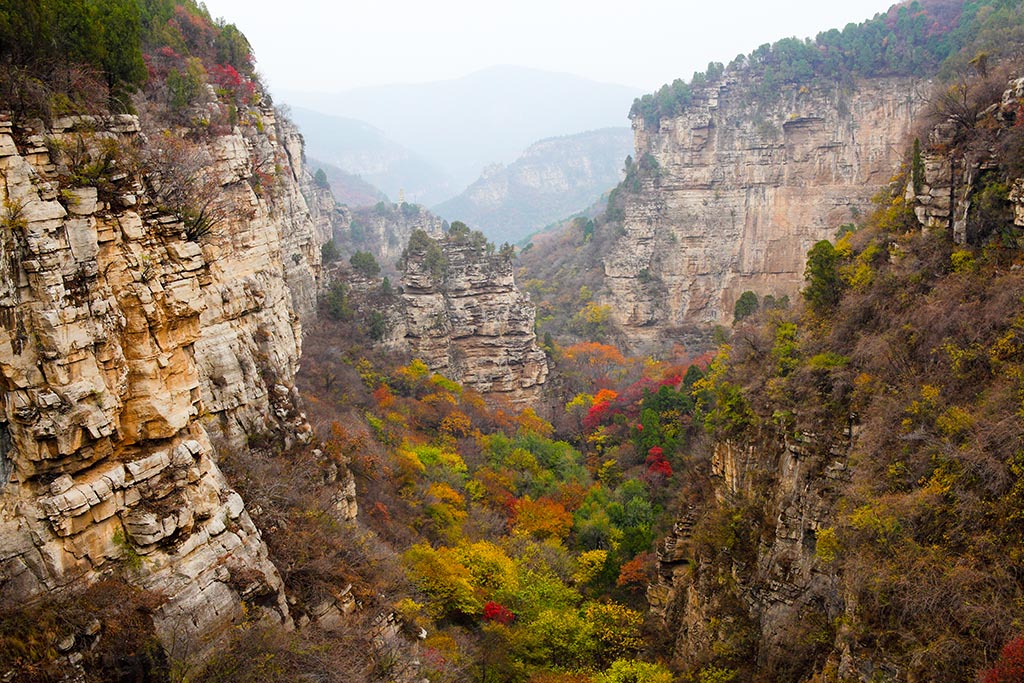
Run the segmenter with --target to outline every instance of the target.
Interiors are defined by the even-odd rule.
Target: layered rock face
[[[695,90],[692,102],[682,114],[651,125],[640,117],[634,119],[636,155],[640,172],[624,209],[623,234],[603,261],[609,300],[629,343],[639,349],[655,348],[679,330],[731,322],[734,303],[743,291],[751,290],[760,295],[795,295],[802,283],[806,252],[817,240],[833,238],[838,228],[868,208],[870,198],[887,183],[900,165],[911,120],[923,104],[913,81],[897,78],[860,79],[853,88],[816,85],[785,88],[769,99],[754,96],[756,85],[728,72],[724,79]]]
[[[978,124],[969,137],[990,136],[983,143],[964,144],[963,139],[967,134],[962,123],[951,117],[933,127],[924,143],[920,167],[908,180],[905,197],[924,229],[947,231],[958,244],[976,243],[980,236],[976,225],[972,224],[970,213],[975,193],[984,189],[983,176],[999,166],[999,159],[1014,155],[1013,150],[1000,149],[1005,145],[1005,138],[1022,120],[1024,96],[1024,78],[1014,78],[1009,81],[1000,101],[978,113]],[[1014,225],[1024,228],[1024,179],[1018,178],[1011,183],[1007,197],[1012,207]],[[979,136],[978,129],[986,131]]]
[[[260,109],[261,123],[204,139],[197,150],[209,156],[225,217],[210,233],[191,240],[180,218],[159,206],[146,181],[129,165],[127,152],[162,132],[141,130],[136,117],[68,118],[45,130],[17,130],[0,123],[0,176],[3,182],[3,236],[0,263],[0,397],[0,585],[22,598],[84,584],[116,572],[140,586],[160,592],[167,599],[155,618],[166,643],[184,632],[213,634],[244,614],[243,599],[281,622],[290,623],[280,577],[239,496],[229,488],[217,465],[212,436],[220,448],[245,449],[246,435],[276,427],[299,438],[310,429],[297,409],[293,380],[299,357],[302,317],[313,313],[322,239],[299,190],[302,143],[292,127],[276,122],[273,109]],[[97,159],[103,149],[118,151],[100,178],[84,182],[73,157],[87,152]]]
[[[535,310],[528,297],[520,292],[514,282],[511,254],[490,252],[487,247],[471,240],[448,236],[426,249],[410,247],[402,282],[405,307],[405,338],[414,356],[424,361],[432,371],[441,373],[482,394],[491,402],[506,402],[517,409],[537,404],[548,371],[545,353],[537,346],[534,330]]]
[[[793,640],[808,612],[823,613],[836,620],[846,608],[839,579],[816,557],[817,533],[833,525],[835,504],[842,484],[849,480],[849,443],[848,439],[824,452],[814,444],[766,433],[758,443],[721,442],[714,446],[710,476],[718,503],[726,506],[757,505],[769,531],[756,540],[756,548],[730,548],[734,576],[733,591],[723,591],[718,582],[722,578],[707,568],[692,548],[694,527],[700,511],[692,507],[683,511],[669,536],[659,543],[657,579],[648,587],[647,595],[652,615],[671,638],[673,653],[680,661],[696,661],[746,627],[758,642],[759,667],[771,666],[775,658],[785,659],[792,654]],[[854,655],[845,649],[836,664],[845,676],[857,673]],[[722,597],[727,594],[740,603],[730,605]]]

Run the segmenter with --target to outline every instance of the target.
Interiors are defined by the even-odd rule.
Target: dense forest
[[[132,111],[131,94],[144,87],[167,89],[164,96],[175,110],[181,111],[201,97],[201,86],[209,81],[221,89],[244,97],[256,94],[253,58],[248,42],[235,25],[212,20],[205,7],[190,0],[179,2],[172,0],[59,0],[52,2],[42,0],[8,1],[0,5],[0,95],[16,119],[86,112]]]

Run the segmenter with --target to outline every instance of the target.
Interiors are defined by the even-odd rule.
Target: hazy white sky
[[[237,24],[253,45],[260,69],[274,91],[293,90],[335,92],[362,85],[433,81],[457,77],[491,65],[509,64],[577,74],[594,80],[632,85],[649,91],[679,76],[687,79],[711,60],[725,62],[762,44],[789,36],[806,37],[853,21],[858,22],[888,8],[895,0],[593,0],[515,0],[491,2],[484,0],[361,0],[353,3],[323,0],[205,0],[211,15]]]

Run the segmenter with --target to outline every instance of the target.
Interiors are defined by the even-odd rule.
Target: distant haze
[[[647,92],[678,77],[687,78],[712,60],[726,62],[763,44],[786,36],[812,37],[821,31],[864,20],[889,7],[889,0],[725,0],[717,2],[655,0],[639,3],[599,0],[521,0],[505,3],[458,0],[328,3],[317,0],[205,0],[211,14],[236,24],[248,36],[272,90],[336,92],[359,86],[433,81],[456,78],[492,65],[511,64],[579,75],[597,81],[626,84]]]
[[[485,166],[498,162],[511,162],[531,144],[544,138],[615,126],[628,126],[627,114],[632,101],[642,91],[630,87],[600,83],[570,75],[517,67],[491,67],[461,78],[426,84],[395,85],[360,88],[333,95],[283,91],[278,97],[294,106],[295,118],[304,131],[309,148],[315,154],[371,181],[394,198],[399,185],[411,200],[429,204],[452,197],[477,178]],[[366,140],[367,135],[341,135],[352,127],[335,119],[333,125],[324,125],[307,109],[367,122],[398,144],[442,171],[432,182],[412,182],[411,158],[401,160],[407,171],[400,174],[360,167],[342,159],[356,137]],[[394,148],[382,149],[378,159],[395,159]]]
[[[465,1],[330,3],[296,0],[284,3],[261,0],[207,0],[211,14],[236,24],[247,36],[276,101],[295,106],[295,117],[304,131],[310,155],[367,180],[395,200],[400,196],[428,206],[459,195],[491,163],[508,163],[540,139],[628,125],[627,114],[634,97],[705,68],[709,61],[727,62],[764,44],[788,36],[804,37],[866,19],[889,8],[889,0],[849,0],[841,3],[818,0],[725,0],[717,3],[657,0],[641,3],[569,0],[518,0],[509,4]]]

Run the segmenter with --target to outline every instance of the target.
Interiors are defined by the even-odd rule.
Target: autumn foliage
[[[493,601],[489,601],[484,605],[483,614],[483,619],[504,625],[510,624],[515,618],[512,612],[498,603]]]
[[[980,673],[981,683],[1024,683],[1024,637],[1018,637],[1006,644],[1002,649],[999,657],[994,666]]]
[[[425,662],[433,680],[541,680],[576,670],[592,676],[622,657],[632,662],[643,648],[639,590],[650,561],[633,558],[652,549],[661,493],[648,483],[649,464],[636,456],[635,430],[618,415],[639,423],[645,399],[664,384],[676,393],[683,390],[678,371],[645,370],[608,345],[582,345],[568,352],[580,371],[580,411],[593,414],[587,425],[604,439],[603,448],[619,457],[609,469],[579,449],[598,450],[575,432],[576,443],[560,440],[555,425],[565,420],[487,402],[414,359],[392,368],[382,359],[358,358],[347,369],[333,366],[339,354],[312,359],[313,387],[327,373],[340,379],[328,391],[351,410],[367,437],[361,448],[345,448],[360,490],[364,520],[399,550],[409,597],[400,602],[403,619],[432,633]],[[660,476],[671,475],[672,433],[649,421],[652,438],[665,438],[662,458],[653,466]],[[623,570],[631,583],[616,582]]]

